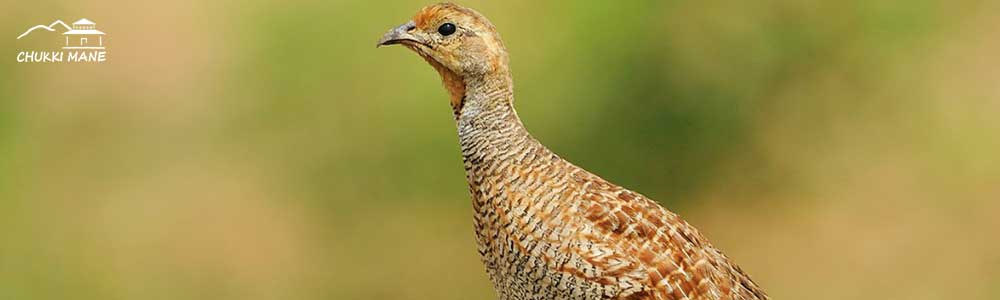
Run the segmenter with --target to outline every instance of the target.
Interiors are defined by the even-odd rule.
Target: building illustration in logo
[[[64,33],[65,39],[65,45],[61,48],[66,49],[104,49],[103,38],[104,33],[96,29],[96,23],[84,18],[72,23],[72,29]]]
[[[33,41],[26,41],[23,47],[28,48],[17,52],[16,59],[18,63],[57,63],[61,62],[80,63],[101,63],[107,61],[107,53],[105,46],[106,33],[97,29],[95,23],[85,18],[81,18],[70,26],[59,19],[47,25],[42,24],[33,26],[18,36],[17,40],[21,40],[31,35]],[[61,49],[57,51],[40,47],[42,41],[52,47],[61,44]]]

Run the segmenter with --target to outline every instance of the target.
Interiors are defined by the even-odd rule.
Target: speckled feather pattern
[[[423,57],[440,73],[451,97],[466,174],[473,203],[476,240],[482,260],[500,300],[557,299],[768,299],[767,295],[742,271],[689,224],[651,199],[613,184],[562,159],[533,138],[525,129],[514,108],[513,84],[505,48],[493,25],[476,11],[453,4],[436,4],[423,9],[414,17],[415,31],[430,32],[427,44],[408,42],[403,44]],[[453,40],[433,35],[434,28],[444,22],[453,22],[466,31]]]
[[[763,291],[720,251],[715,248],[693,227],[655,202],[639,194],[610,183],[562,159],[530,136],[521,124],[512,107],[503,101],[489,101],[493,106],[466,105],[457,122],[461,147],[475,213],[474,220],[478,250],[499,296],[503,300],[526,299],[768,299]],[[497,92],[492,97],[507,95]]]

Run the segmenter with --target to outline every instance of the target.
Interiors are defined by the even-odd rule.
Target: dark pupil
[[[443,35],[446,36],[453,34],[456,30],[456,28],[454,24],[450,23],[444,23],[438,28],[438,32]]]

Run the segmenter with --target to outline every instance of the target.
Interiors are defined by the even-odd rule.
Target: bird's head
[[[468,82],[509,81],[508,55],[499,35],[491,22],[481,14],[474,10],[450,3],[439,3],[422,8],[410,21],[390,30],[378,41],[377,46],[400,44],[420,55],[440,73],[446,87],[452,95],[452,107],[459,110]]]

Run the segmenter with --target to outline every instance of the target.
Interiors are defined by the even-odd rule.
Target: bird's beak
[[[390,30],[383,35],[381,39],[378,40],[376,47],[387,45],[398,44],[407,42],[411,42],[421,44],[426,44],[421,39],[409,33],[416,28],[414,21],[410,21]]]

